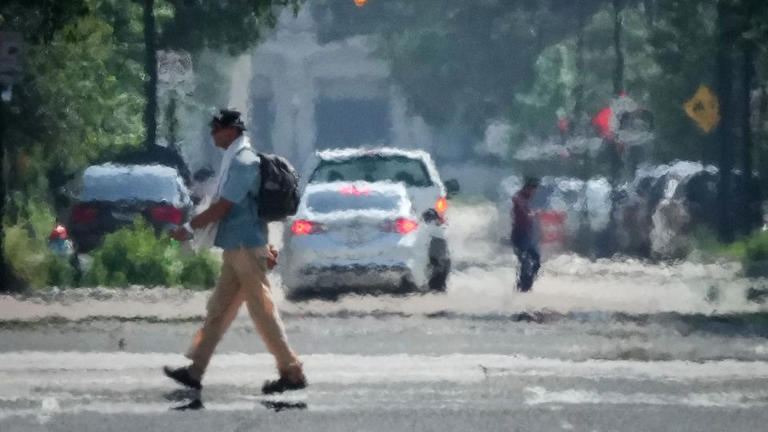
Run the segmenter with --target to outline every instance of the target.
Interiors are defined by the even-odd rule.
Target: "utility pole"
[[[20,78],[22,74],[22,63],[21,59],[23,48],[23,40],[21,34],[14,32],[0,32],[0,291],[6,291],[10,289],[14,279],[9,265],[5,255],[4,232],[3,220],[6,209],[6,175],[5,165],[6,143],[5,138],[7,111],[6,102],[10,102],[12,95],[12,87]]]
[[[624,76],[624,57],[621,45],[622,27],[622,21],[623,21],[621,13],[623,6],[623,0],[612,0],[614,15],[614,42],[615,64],[613,82],[614,95],[617,96],[621,94],[624,90],[624,86],[623,82]]]
[[[4,230],[4,225],[3,221],[5,213],[5,203],[6,199],[5,182],[5,143],[4,139],[5,133],[5,103],[2,96],[0,96],[0,291],[6,291],[9,286],[10,276],[9,278],[10,270],[5,257]],[[5,85],[0,82],[0,95],[4,94],[6,89]]]
[[[734,231],[733,222],[730,217],[732,209],[732,190],[731,180],[734,163],[733,136],[733,119],[731,98],[732,94],[732,81],[733,77],[731,51],[732,47],[732,9],[726,4],[728,0],[719,0],[717,8],[718,13],[717,22],[717,91],[721,109],[721,120],[717,134],[719,153],[719,169],[720,179],[718,187],[718,229],[720,240],[730,244],[734,239]]]
[[[156,23],[154,13],[154,8],[155,0],[144,0],[143,20],[144,24],[145,58],[145,71],[148,77],[145,86],[145,102],[144,121],[146,133],[145,149],[149,150],[156,144],[157,124],[157,88],[158,84],[157,57],[156,44],[157,46]]]

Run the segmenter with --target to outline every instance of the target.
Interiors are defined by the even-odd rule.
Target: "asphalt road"
[[[243,310],[233,324],[212,362],[201,393],[184,391],[161,374],[162,365],[184,365],[183,353],[201,319],[207,294],[167,288],[50,290],[33,297],[0,297],[0,431],[246,431],[250,430],[365,431],[437,430],[604,431],[762,431],[768,419],[768,322],[764,305],[748,300],[746,293],[757,282],[740,278],[733,265],[684,263],[662,266],[627,260],[593,262],[572,256],[555,257],[544,263],[543,272],[531,294],[513,292],[512,255],[488,238],[493,220],[484,217],[487,208],[465,208],[461,216],[475,225],[456,224],[451,232],[455,268],[447,293],[400,297],[349,296],[336,301],[287,302],[282,299],[279,277],[271,277],[291,343],[305,363],[310,388],[276,397],[259,395],[262,381],[274,377],[274,366]]]

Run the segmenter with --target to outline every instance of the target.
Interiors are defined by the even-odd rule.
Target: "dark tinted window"
[[[147,173],[134,173],[117,170],[111,173],[101,172],[94,174],[86,173],[83,178],[80,196],[80,201],[109,201],[132,200],[177,203],[182,199],[179,190],[180,186],[177,181],[176,177]]]
[[[396,194],[387,194],[378,192],[374,192],[357,194],[346,194],[339,192],[327,191],[309,194],[307,201],[307,206],[310,211],[317,213],[329,213],[337,211],[358,210],[392,210],[397,209],[400,200],[400,196]]]
[[[370,182],[385,181],[402,182],[408,186],[427,187],[432,185],[426,168],[421,160],[400,156],[385,156],[372,155],[342,160],[322,161],[311,175],[309,183],[340,181],[366,181]]]

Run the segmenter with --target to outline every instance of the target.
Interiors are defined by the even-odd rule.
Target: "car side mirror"
[[[444,184],[446,188],[447,196],[449,198],[453,197],[455,195],[460,191],[460,187],[459,182],[455,179],[449,179],[451,180],[447,180]]]
[[[425,211],[424,211],[422,215],[422,217],[423,221],[427,223],[431,223],[439,221],[440,217],[435,209],[429,209]]]

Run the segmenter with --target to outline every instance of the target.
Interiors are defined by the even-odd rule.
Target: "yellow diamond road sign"
[[[701,85],[693,97],[684,104],[685,111],[689,117],[693,119],[696,123],[705,133],[709,133],[718,123],[720,119],[719,110],[719,103],[717,97],[707,86]]]

